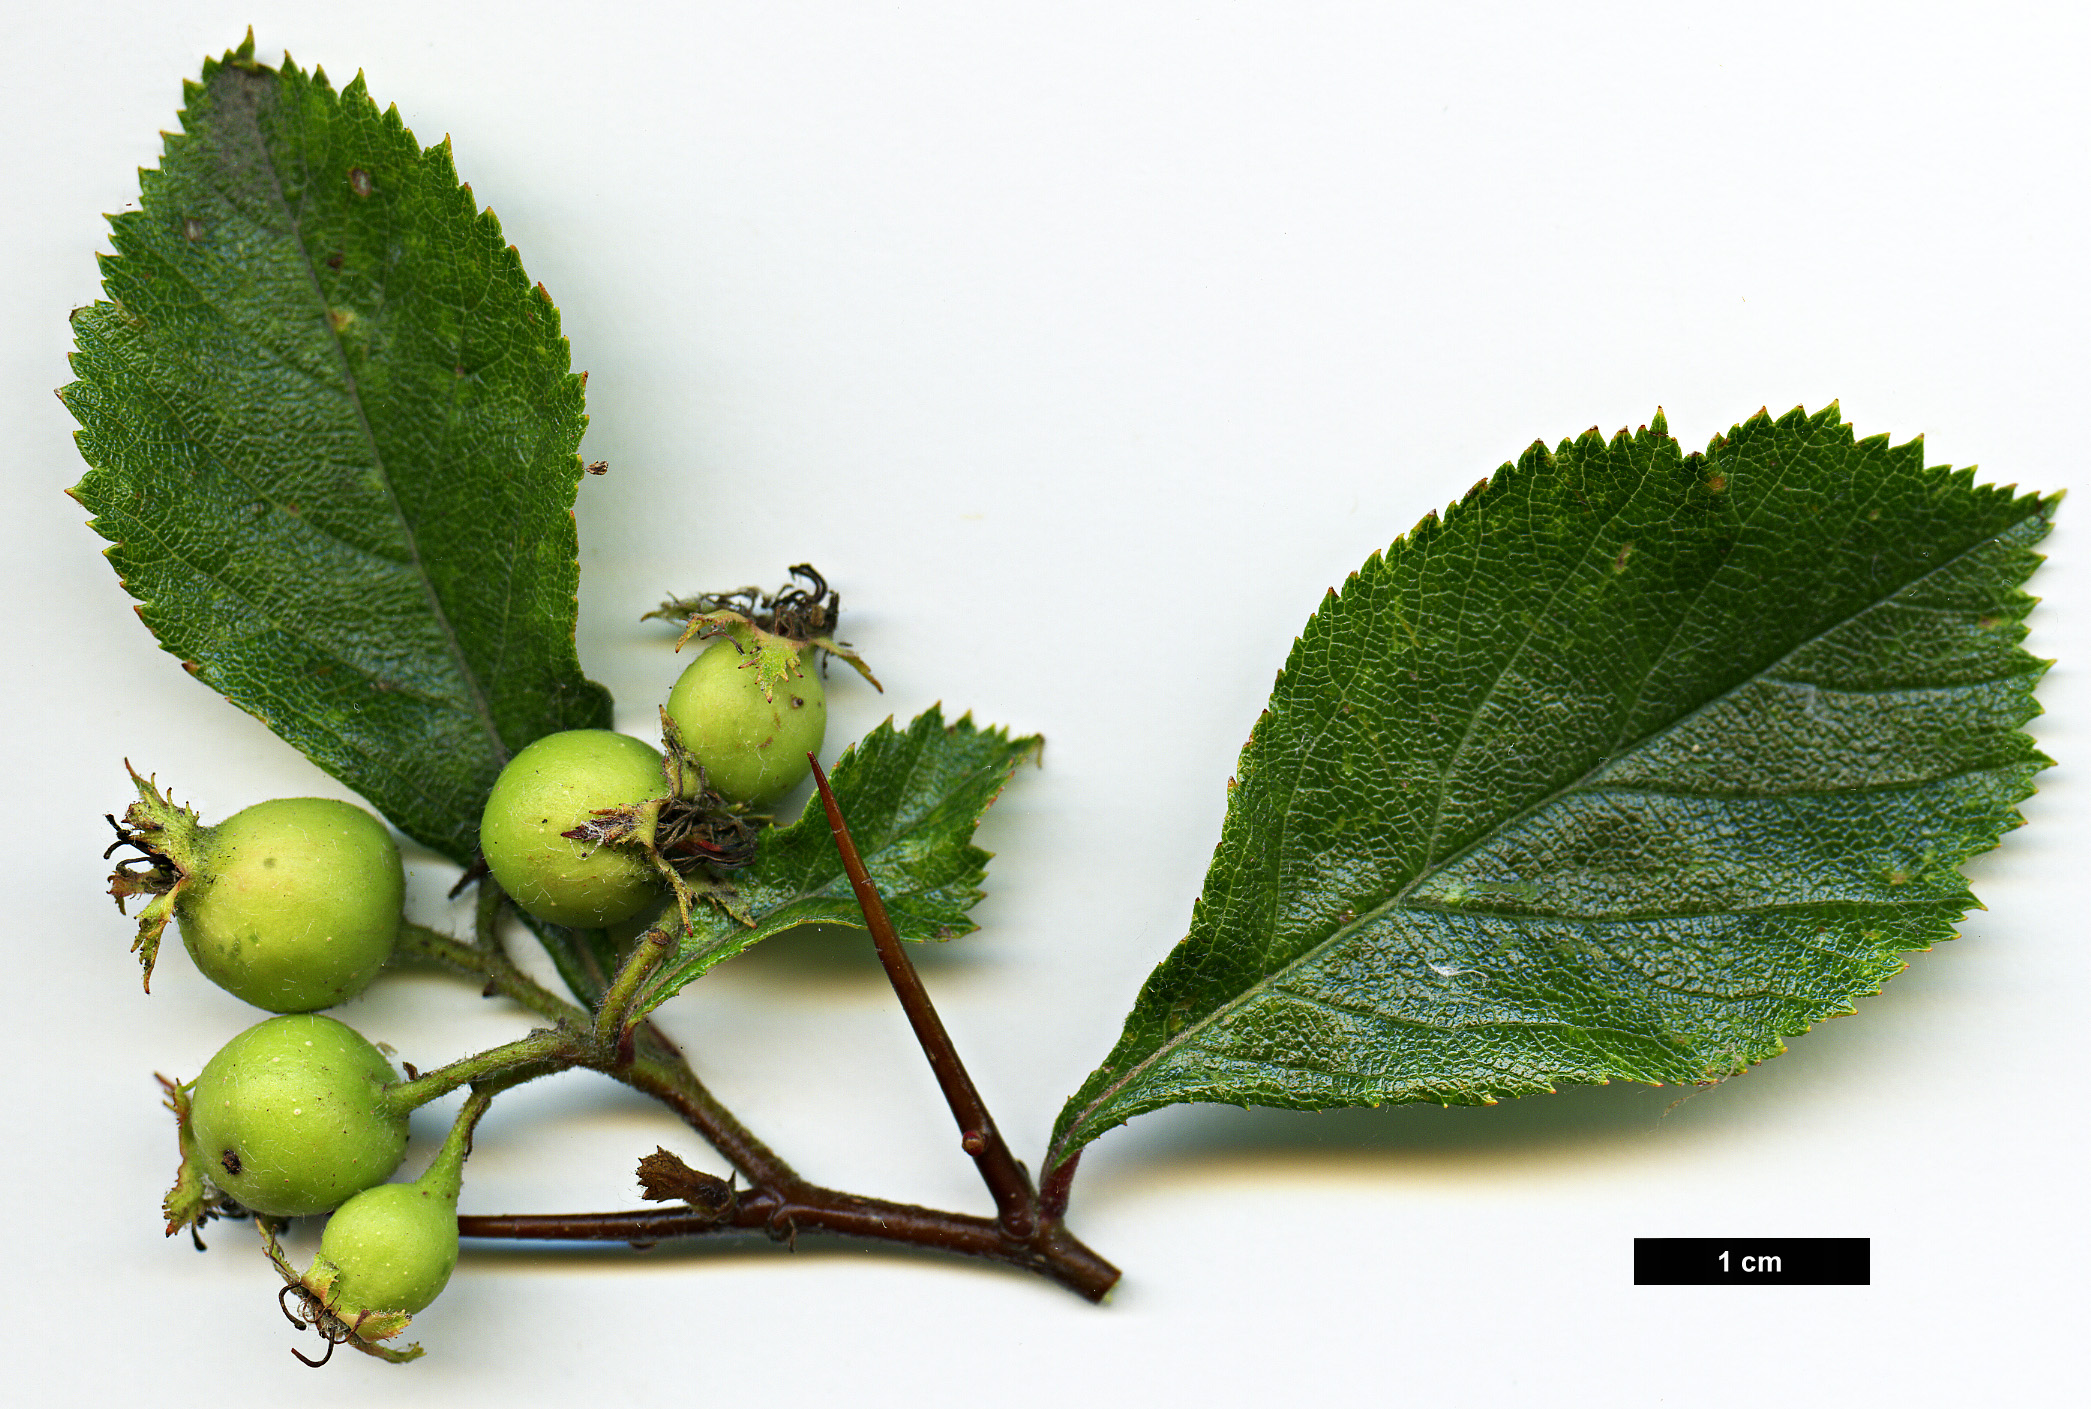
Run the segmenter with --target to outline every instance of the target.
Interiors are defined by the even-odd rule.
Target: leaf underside
[[[609,725],[609,695],[582,675],[575,653],[577,447],[586,419],[555,309],[454,172],[447,143],[424,152],[393,110],[378,111],[359,77],[337,96],[322,73],[257,65],[250,40],[186,86],[182,132],[168,135],[160,168],[142,172],[139,210],[112,217],[114,256],[103,260],[105,300],[74,315],[76,381],[62,390],[90,470],[75,489],[148,628],[194,672],[382,810],[403,831],[460,863],[472,857],[482,802],[505,758],[544,732]]]
[[[969,911],[981,897],[989,854],[970,842],[978,821],[1018,766],[1042,746],[1037,736],[1012,738],[1001,729],[978,727],[968,715],[949,725],[934,706],[900,732],[887,720],[855,744],[829,770],[830,782],[855,842],[900,937],[917,941],[950,939],[975,930]],[[711,903],[692,910],[692,927],[642,998],[641,1011],[649,1011],[713,967],[767,937],[805,924],[834,923],[862,928],[864,923],[823,810],[814,805],[793,824],[765,833],[756,862],[731,874],[733,908],[755,922],[746,925]]]
[[[1974,485],[1971,472],[1924,467],[1920,444],[1855,439],[1831,409],[1754,419],[1687,456],[1663,425],[1533,448],[1438,519],[1433,515],[1331,593],[1295,645],[1240,760],[1220,841],[1188,933],[1144,985],[1117,1046],[1061,1113],[1048,1168],[1132,1115],[1187,1100],[1316,1109],[1401,1102],[1486,1103],[1570,1083],[1715,1081],[1784,1050],[1781,1039],[1853,1008],[1976,904],[1957,866],[1998,841],[2046,761],[2022,732],[2044,664],[2018,648],[2032,600],[2022,592],[2057,499]]]

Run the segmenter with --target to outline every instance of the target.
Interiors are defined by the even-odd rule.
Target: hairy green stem
[[[537,1029],[523,1038],[449,1064],[441,1068],[386,1088],[385,1101],[396,1112],[409,1112],[466,1084],[498,1082],[504,1086],[577,1065],[589,1064],[587,1041],[568,1029]]]
[[[553,993],[516,967],[496,938],[492,944],[470,945],[420,924],[404,923],[395,950],[396,955],[422,959],[486,983],[486,996],[502,995],[554,1023],[585,1028],[592,1021],[585,1010]]]
[[[477,888],[474,918],[476,943],[484,951],[505,961],[508,957],[501,935],[499,922],[507,901],[506,892],[488,876]]]
[[[627,1027],[633,1022],[632,1011],[642,987],[675,946],[675,935],[662,923],[656,923],[641,936],[603,997],[595,1019],[594,1032],[598,1047],[614,1054],[623,1038]]]
[[[429,1186],[439,1186],[454,1200],[461,1188],[463,1163],[470,1153],[477,1124],[490,1107],[494,1096],[505,1086],[496,1083],[475,1087],[459,1111],[442,1145],[417,1182]]]

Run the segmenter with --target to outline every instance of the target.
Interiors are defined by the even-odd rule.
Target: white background
[[[1106,1309],[1008,1271],[828,1243],[546,1254],[479,1245],[416,1329],[429,1357],[403,1369],[345,1354],[319,1375],[299,1367],[248,1230],[221,1226],[208,1256],[159,1235],[174,1142],[150,1073],[189,1075],[253,1013],[205,984],[172,946],[146,999],[98,859],[130,758],[218,817],[265,796],[340,790],[153,647],[63,489],[81,473],[62,406],[68,310],[97,296],[94,256],[202,59],[256,24],[262,51],[368,80],[427,143],[452,133],[458,166],[561,306],[609,477],[582,485],[582,659],[641,733],[676,666],[638,615],[668,590],[769,581],[805,558],[830,571],[887,695],[835,675],[830,752],[880,718],[943,702],[1051,740],[983,828],[996,859],[978,934],[922,956],[929,982],[1003,1125],[1033,1161],[1057,1107],[1107,1049],[1142,977],[1181,933],[1220,822],[1226,776],[1292,637],[1329,584],[1533,440],[1644,423],[1659,403],[1689,446],[1758,409],[1840,402],[1860,433],[1926,434],[1929,457],[2044,490],[2084,478],[2086,25],[2081,7],[1773,4],[476,4],[153,2],[7,9],[0,107],[0,395],[5,397],[5,634],[8,1136],[0,1343],[11,1387],[42,1403],[530,1404],[564,1392],[783,1405],[2062,1403],[2081,1368],[2086,1240],[2082,1074],[2086,596],[2077,505],[2062,513],[2029,647],[2056,658],[2033,729],[2056,758],[2020,832],[1969,868],[1988,908],[1875,999],[1716,1090],[1582,1089],[1487,1109],[1298,1114],[1189,1107],[1147,1116],[1092,1148],[1071,1222],[1127,1275]],[[986,1209],[861,938],[798,934],[732,962],[668,1011],[719,1092],[812,1176],[866,1193]],[[632,1162],[661,1141],[716,1169],[673,1123],[596,1077],[572,1076],[507,1098],[484,1129],[465,1204],[482,1212],[632,1207]],[[1870,1288],[1633,1288],[1634,1235],[1870,1235]],[[424,1067],[520,1032],[521,1018],[432,976],[388,981],[342,1015]],[[424,897],[449,878],[411,855]]]

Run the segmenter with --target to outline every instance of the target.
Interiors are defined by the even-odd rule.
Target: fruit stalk
[[[652,926],[641,936],[602,999],[595,1019],[594,1032],[597,1045],[617,1060],[626,1031],[638,1020],[632,1015],[640,993],[647,980],[675,947],[675,935],[666,920]]]
[[[463,1163],[471,1152],[476,1127],[489,1109],[495,1096],[517,1082],[513,1080],[491,1080],[474,1088],[457,1113],[442,1145],[421,1177],[421,1182],[440,1186],[454,1200],[461,1189]]]
[[[501,1087],[587,1062],[589,1041],[564,1028],[536,1029],[521,1039],[474,1055],[386,1088],[386,1106],[402,1115],[468,1084],[498,1082]]]

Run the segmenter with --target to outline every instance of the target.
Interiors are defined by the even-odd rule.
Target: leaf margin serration
[[[1329,1099],[1218,1072],[1204,1092],[1155,1093],[1152,1099],[1115,1100],[1135,1076],[1212,1024],[1214,1015],[1202,1014],[1179,1031],[1167,1031],[1169,1002],[1177,981],[1202,958],[1199,946],[1213,943],[1210,918],[1225,906],[1240,871],[1223,868],[1231,849],[1245,846],[1252,825],[1244,807],[1265,767],[1275,714],[1335,617],[1408,558],[1422,559],[1436,543],[1502,505],[1527,477],[1560,472],[1569,457],[1642,439],[1672,444],[1660,410],[1650,426],[1606,440],[1593,429],[1550,450],[1539,441],[1439,514],[1434,511],[1328,593],[1290,649],[1271,696],[1240,755],[1219,840],[1186,934],[1143,983],[1117,1044],[1065,1105],[1055,1125],[1045,1167],[1058,1167],[1101,1134],[1139,1114],[1186,1100],[1313,1109],[1422,1100],[1480,1104],[1556,1088],[1553,1081],[1353,1092],[1354,1099]],[[1840,432],[1852,452],[1906,457],[1939,485],[2010,505],[2017,526],[2032,525],[2020,547],[2022,562],[2006,593],[2010,653],[2020,660],[2025,707],[2011,727],[2022,754],[2011,770],[2018,776],[1996,800],[1985,835],[1950,862],[1954,867],[2023,822],[2015,804],[2033,791],[2033,777],[2051,762],[2035,748],[2021,726],[2040,711],[2031,690],[2048,666],[2017,647],[2034,600],[2021,589],[2040,560],[2031,548],[2045,533],[2061,494],[2015,494],[2015,487],[1975,486],[1973,470],[1922,466],[1922,438],[1892,447],[1887,436],[1853,437],[1834,402],[1811,417],[1799,408],[1774,421],[1765,410],[1713,440],[1707,452],[1677,458],[1679,467],[1694,471],[1709,464],[1739,438],[1771,431]],[[1765,1033],[1759,1048],[1737,1051],[1729,1069],[1704,1073],[1713,1081],[1784,1050],[1784,1041],[1825,1018],[1853,1011],[1856,999],[1874,992],[1907,963],[1899,955],[1951,937],[1962,912],[1977,903],[1962,881],[1954,911],[1894,948],[1867,980],[1824,997],[1817,1010]],[[1628,1071],[1559,1079],[1596,1082],[1648,1079]],[[1423,883],[1420,874],[1405,886],[1404,896]],[[1726,484],[1707,479],[1716,494]],[[1619,554],[1622,568],[1632,544]]]
[[[361,74],[337,93],[321,69],[302,71],[287,54],[280,69],[256,61],[252,31],[238,48],[205,62],[201,81],[186,80],[179,129],[165,134],[160,165],[141,171],[140,207],[110,217],[116,250],[102,255],[104,298],[75,312],[74,380],[58,394],[81,423],[75,438],[88,471],[68,493],[89,510],[113,568],[155,640],[187,668],[374,804],[407,834],[463,864],[476,845],[477,805],[499,764],[538,734],[562,727],[607,727],[609,694],[581,672],[574,640],[578,592],[578,546],[571,508],[581,480],[582,386],[549,296],[529,279],[495,218],[456,177],[448,139],[423,149],[392,106],[379,113]],[[393,727],[398,749],[378,748],[337,722],[388,710],[411,724],[413,708],[437,719],[457,711],[404,674],[340,655],[285,658],[359,673],[369,701],[353,698],[345,683],[329,694],[283,664],[272,681],[265,662],[166,585],[171,569],[144,546],[151,536],[134,511],[148,500],[151,474],[178,475],[194,445],[176,445],[147,466],[126,436],[145,434],[123,402],[115,339],[146,328],[121,295],[138,274],[165,275],[140,263],[177,238],[181,211],[160,208],[159,199],[190,178],[180,163],[205,163],[233,84],[249,84],[286,124],[324,120],[344,145],[361,135],[401,161],[401,186],[419,183],[434,191],[442,210],[414,212],[412,232],[428,243],[432,229],[456,246],[430,282],[455,269],[484,277],[500,313],[530,325],[525,346],[544,398],[503,420],[490,417],[487,438],[518,452],[535,478],[519,493],[550,494],[563,505],[505,559],[474,561],[454,555],[414,568],[477,710],[472,779],[417,767],[411,737],[442,732]],[[470,657],[447,613],[460,605],[461,582],[522,581],[526,598],[508,598],[523,651],[511,651],[507,625],[478,660]],[[387,480],[401,532],[411,539],[453,507],[432,494],[411,521],[395,481]],[[530,691],[504,690],[494,666],[515,655],[530,668]],[[434,737],[423,747],[437,762],[461,756],[455,738]],[[351,400],[368,421],[367,396],[353,371],[345,371]],[[505,382],[467,410],[474,415],[511,391]],[[323,519],[327,506],[304,503],[291,511]],[[315,305],[332,319],[337,311],[315,284]],[[429,776],[440,778],[450,795],[434,797]],[[350,367],[341,324],[331,330]],[[142,386],[151,373],[140,363],[131,369]],[[256,120],[256,151],[268,142]],[[305,251],[316,277],[320,254]],[[171,536],[194,527],[175,520]],[[176,358],[195,348],[169,345]],[[447,596],[434,583],[445,572]]]

